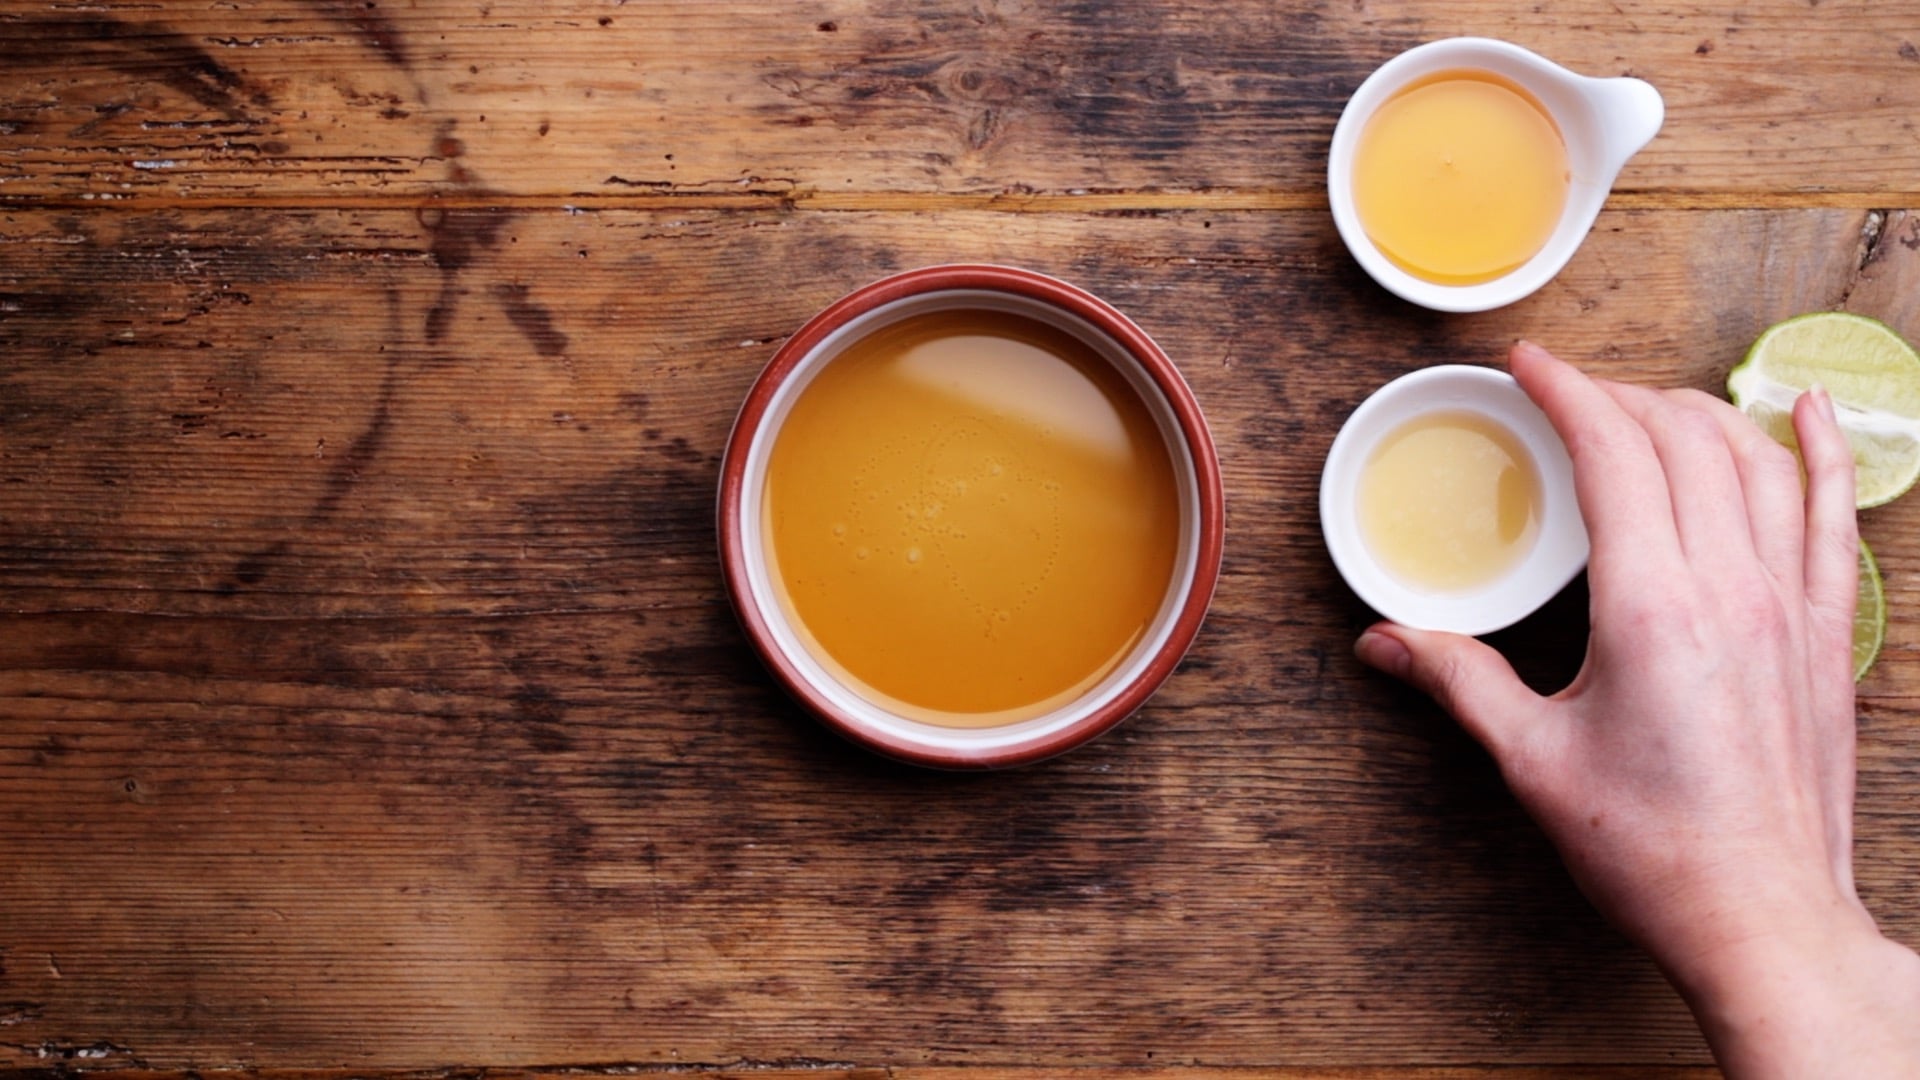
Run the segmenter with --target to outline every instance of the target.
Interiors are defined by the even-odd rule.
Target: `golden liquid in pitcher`
[[[1355,210],[1368,236],[1387,258],[1414,276],[1439,284],[1471,284],[1495,279],[1520,267],[1546,245],[1556,228],[1568,194],[1569,168],[1564,139],[1545,107],[1517,84],[1487,72],[1452,70],[1416,82],[1381,105],[1361,131],[1352,167]]]
[[[1425,591],[1461,591],[1489,583],[1517,565],[1532,548],[1540,529],[1542,489],[1536,466],[1519,441],[1507,428],[1477,413],[1456,411],[1433,413],[1410,420],[1384,438],[1362,469],[1357,503],[1361,536],[1378,563],[1405,585]]]
[[[770,560],[789,615],[815,658],[855,692],[896,713],[947,726],[989,726],[1031,718],[1074,699],[1117,667],[1144,635],[1169,592],[1180,528],[1173,463],[1154,419],[1122,376],[1082,340],[1019,315],[971,310],[917,315],[867,336],[827,363],[797,399],[771,450],[764,506]]]

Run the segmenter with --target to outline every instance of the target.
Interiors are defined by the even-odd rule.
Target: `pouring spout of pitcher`
[[[1630,77],[1589,79],[1585,89],[1595,107],[1605,142],[1604,159],[1607,163],[1610,177],[1618,172],[1630,158],[1649,143],[1661,129],[1665,114],[1664,101],[1657,89],[1644,80]]]

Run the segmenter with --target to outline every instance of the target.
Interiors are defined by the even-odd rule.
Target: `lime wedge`
[[[1862,679],[1874,663],[1884,643],[1887,619],[1883,582],[1875,558],[1863,540],[1859,546],[1858,600],[1853,626],[1852,650],[1855,682]]]
[[[1870,318],[1843,312],[1819,312],[1786,320],[1765,330],[1727,379],[1729,398],[1779,442],[1798,449],[1790,418],[1793,401],[1815,382],[1825,387],[1835,403],[1837,417],[1853,451],[1856,465],[1856,504],[1861,508],[1882,505],[1903,494],[1920,479],[1920,355],[1888,326]]]

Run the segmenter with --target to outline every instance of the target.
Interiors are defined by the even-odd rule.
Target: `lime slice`
[[[1904,493],[1920,478],[1920,355],[1888,326],[1867,317],[1841,312],[1819,312],[1786,320],[1767,329],[1728,376],[1729,398],[1781,443],[1797,449],[1790,418],[1793,401],[1815,382],[1825,387],[1835,403],[1837,417],[1853,451],[1856,465],[1856,503],[1861,508],[1883,505]]]
[[[1863,540],[1859,546],[1858,600],[1853,626],[1852,650],[1855,682],[1860,681],[1875,662],[1884,642],[1887,620],[1883,582],[1874,556]]]

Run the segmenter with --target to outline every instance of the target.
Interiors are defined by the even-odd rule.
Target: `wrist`
[[[1881,935],[1860,905],[1846,901],[1840,910],[1793,921],[1791,929],[1734,939],[1668,967],[1668,974],[1689,1005],[1727,1075],[1737,1077],[1840,1075],[1858,1076],[1907,1075],[1874,1068],[1896,1062],[1908,1067],[1920,1061],[1920,1034],[1915,1033],[1912,1018],[1920,1013],[1920,956]]]

